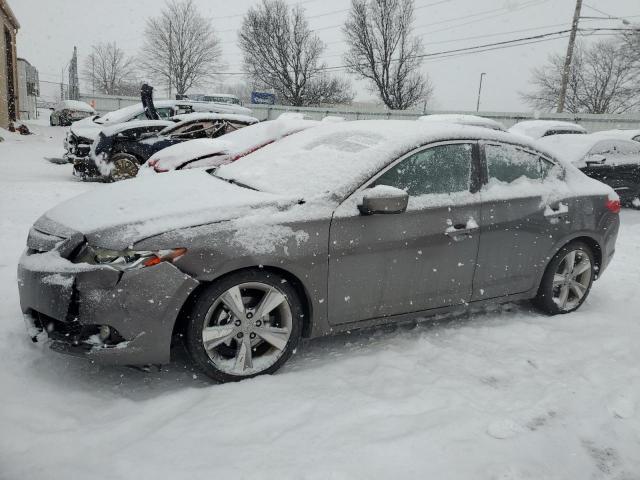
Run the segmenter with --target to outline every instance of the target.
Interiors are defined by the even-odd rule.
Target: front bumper
[[[88,156],[91,148],[92,142],[88,139],[81,138],[76,136],[70,131],[68,131],[64,139],[63,144],[64,148],[67,152],[68,156],[79,157],[84,157]]]
[[[32,339],[40,338],[39,332],[46,332],[52,349],[64,353],[85,356],[102,364],[136,365],[169,363],[171,338],[175,321],[182,306],[198,282],[169,263],[162,263],[155,266],[127,272],[120,272],[110,267],[84,264],[75,264],[61,257],[56,250],[43,253],[33,253],[29,250],[23,254],[18,267],[18,281],[21,307]],[[106,341],[100,340],[97,334],[101,325],[107,325],[113,334]]]
[[[103,176],[94,161],[90,156],[85,156],[81,157],[73,157],[73,175],[87,181],[108,181],[108,177]]]

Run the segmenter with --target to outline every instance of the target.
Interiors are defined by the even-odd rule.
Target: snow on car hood
[[[88,139],[95,140],[103,126],[95,123],[94,120],[95,116],[90,116],[76,122],[72,123],[70,130],[74,135]]]
[[[250,213],[258,207],[281,209],[297,203],[297,198],[260,192],[234,185],[212,176],[203,169],[183,172],[172,172],[162,175],[131,179],[106,186],[65,201],[45,213],[36,223],[35,227],[47,231],[47,226],[53,222],[84,234],[91,245],[117,250],[129,247],[143,239],[172,230],[234,219]]]

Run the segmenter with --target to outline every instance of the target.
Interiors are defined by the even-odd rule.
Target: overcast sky
[[[159,11],[164,3],[158,0],[8,0],[21,25],[18,37],[18,56],[25,58],[39,69],[41,81],[59,82],[61,69],[69,62],[74,45],[78,47],[81,62],[93,43],[114,41],[129,54],[136,55],[142,45],[145,20]],[[535,35],[569,28],[575,5],[575,0],[415,0],[415,33],[422,37],[426,53],[438,52]],[[525,111],[530,109],[520,100],[518,92],[527,90],[531,67],[544,63],[549,53],[566,51],[567,38],[560,38],[538,43],[468,55],[431,59],[423,63],[423,70],[429,74],[435,89],[431,108],[451,110],[475,110],[480,72],[486,72],[483,88],[481,109],[495,111]],[[346,17],[350,0],[288,0],[289,4],[301,3],[305,9],[311,26],[327,45],[323,58],[328,66],[341,65],[345,45],[340,28]],[[236,41],[243,14],[256,0],[213,1],[208,0],[194,0],[203,15],[211,18],[221,40],[226,72],[241,71],[241,57]],[[589,0],[583,7],[582,16],[604,16],[593,8],[611,15],[640,22],[640,0]],[[580,26],[621,27],[620,20],[585,19]],[[355,81],[357,100],[368,100],[373,97],[363,82]],[[55,86],[43,84],[43,91],[53,95]],[[592,36],[589,41],[608,38],[604,36]]]

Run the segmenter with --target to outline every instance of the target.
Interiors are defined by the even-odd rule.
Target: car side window
[[[160,119],[167,119],[173,115],[173,112],[171,108],[157,108],[156,110]]]
[[[403,160],[385,173],[376,180],[375,184],[392,186],[404,190],[411,196],[418,196],[428,194],[438,194],[468,191],[470,187],[472,156],[472,144],[464,143],[433,146],[420,151]]]
[[[638,135],[632,138],[634,139],[632,140],[640,142],[640,135]]]
[[[550,162],[542,159],[537,155],[523,150],[517,147],[509,145],[497,145],[487,144],[484,149],[487,169],[489,179],[495,179],[506,183],[510,183],[522,177],[524,177],[535,180],[542,180],[553,166]],[[545,162],[544,167],[542,162]]]

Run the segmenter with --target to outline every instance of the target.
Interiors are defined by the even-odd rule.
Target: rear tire
[[[297,347],[301,336],[303,317],[303,307],[296,291],[286,279],[278,274],[262,270],[244,270],[230,275],[204,288],[199,294],[190,315],[185,337],[186,348],[194,365],[211,378],[220,382],[237,381],[275,372],[287,361]]]
[[[537,295],[533,301],[534,305],[540,310],[551,315],[570,313],[578,309],[586,299],[590,291],[596,273],[594,255],[592,249],[585,242],[575,241],[564,246],[551,260],[542,278]]]
[[[113,166],[110,176],[111,181],[119,181],[135,177],[137,175],[139,168],[139,162],[136,156],[125,153],[117,153],[110,159]]]

